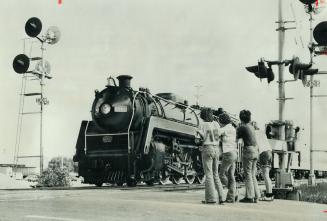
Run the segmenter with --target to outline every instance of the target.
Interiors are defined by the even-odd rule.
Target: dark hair
[[[222,124],[226,125],[232,122],[231,121],[231,120],[228,114],[227,113],[223,113],[219,115],[219,122]]]
[[[212,109],[208,108],[203,108],[200,113],[200,117],[206,122],[212,122],[213,120],[213,113]]]
[[[241,121],[245,123],[249,123],[251,120],[251,112],[248,110],[243,110],[241,111],[240,112],[239,117]]]

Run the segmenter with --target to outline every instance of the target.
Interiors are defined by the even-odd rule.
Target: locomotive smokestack
[[[127,75],[121,75],[116,78],[119,80],[119,87],[124,87],[129,88],[132,86],[130,85],[131,79],[134,77]]]

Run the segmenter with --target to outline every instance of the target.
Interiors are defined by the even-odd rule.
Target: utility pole
[[[283,15],[282,0],[279,0],[278,3],[278,57],[278,61],[280,62],[278,65],[278,90],[279,110],[279,114],[278,118],[280,122],[284,121],[285,99],[285,88],[284,73],[283,55],[284,50],[285,32],[286,28],[284,27],[285,23],[283,19]],[[285,170],[285,163],[286,155],[285,153],[281,153],[280,155],[279,153],[280,158],[279,165],[280,170],[283,171]],[[282,124],[279,128],[279,139],[281,140],[285,140],[285,125]]]
[[[283,56],[284,46],[285,34],[285,30],[283,18],[282,5],[282,0],[279,0],[278,5],[278,34],[279,32],[278,39],[278,59],[280,63],[278,66],[279,76],[278,82],[279,104],[279,120],[282,121],[284,120],[285,97],[285,85],[283,71],[284,71]],[[280,130],[280,135],[283,134]]]

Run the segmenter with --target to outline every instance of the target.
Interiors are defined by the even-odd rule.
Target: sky
[[[246,66],[255,65],[261,57],[270,60],[277,60],[278,44],[277,23],[277,1],[268,0],[234,1],[158,0],[94,0],[90,1],[64,0],[59,5],[57,0],[3,0],[0,4],[0,25],[2,31],[0,41],[0,161],[9,163],[13,160],[21,81],[21,77],[12,70],[12,61],[15,56],[23,52],[23,38],[27,37],[24,30],[25,22],[31,17],[39,17],[44,25],[41,33],[45,33],[48,27],[55,25],[61,30],[61,39],[56,45],[46,45],[45,58],[50,62],[52,79],[46,81],[45,95],[51,103],[44,108],[44,147],[45,161],[57,156],[73,157],[74,151],[81,120],[91,120],[90,110],[94,97],[94,89],[102,90],[106,84],[106,79],[110,76],[116,77],[121,74],[133,75],[132,88],[148,87],[152,93],[173,92],[189,100],[190,105],[195,103],[196,86],[201,85],[199,103],[204,106],[221,107],[237,116],[241,109],[249,109],[261,128],[270,121],[278,119],[278,90],[277,85],[278,69],[274,67],[275,81],[268,84],[265,78],[261,81],[245,70]],[[299,0],[283,0],[283,13],[286,20],[296,20],[296,23],[287,25],[298,29],[286,31],[284,58],[289,60],[295,54],[304,62],[309,62],[309,53],[307,47],[309,39],[309,18]],[[292,120],[302,128],[303,151],[308,157],[309,141],[309,88],[304,88],[301,81],[286,84],[286,97],[295,98],[286,102],[285,111],[285,119]],[[23,121],[20,155],[37,155],[39,150],[39,116],[24,116]],[[316,149],[327,149],[327,143],[325,137],[327,133],[327,98],[314,98],[314,107],[314,145]],[[327,94],[327,76],[322,75],[315,78],[320,80],[320,86],[314,89],[314,94]],[[25,47],[27,55],[32,41],[32,56],[40,56],[40,44],[34,40],[28,40]],[[327,71],[327,56],[314,57],[315,67]],[[25,98],[25,111],[39,110],[34,98]],[[314,16],[314,26],[322,21],[327,20],[327,8],[320,13]],[[27,87],[27,92],[36,92],[40,89],[37,81],[30,81]],[[37,159],[30,159],[27,164],[38,166]],[[325,162],[327,158],[327,153],[316,154]],[[286,79],[293,79],[286,68],[284,74]]]

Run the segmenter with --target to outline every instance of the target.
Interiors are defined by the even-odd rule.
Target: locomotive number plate
[[[112,142],[113,137],[111,136],[103,136],[102,139],[103,143],[108,143]]]
[[[114,106],[114,111],[117,112],[127,112],[127,106]]]

